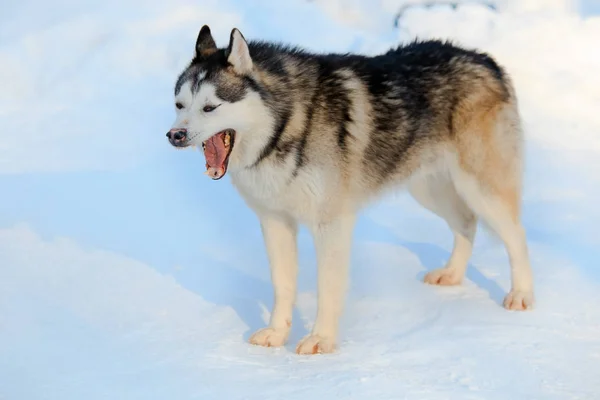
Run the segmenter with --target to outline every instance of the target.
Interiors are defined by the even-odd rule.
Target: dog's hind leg
[[[456,285],[462,282],[472,253],[473,241],[476,233],[477,219],[475,215],[458,194],[449,176],[445,174],[441,174],[423,176],[412,180],[409,185],[409,192],[422,206],[444,219],[454,234],[454,245],[451,256],[444,267],[428,272],[424,279],[425,283],[440,285]]]
[[[533,307],[533,281],[529,258],[525,232],[516,214],[514,207],[517,194],[508,192],[502,193],[496,193],[483,185],[473,176],[461,170],[456,180],[461,194],[469,204],[477,213],[503,240],[509,256],[511,268],[512,289],[504,301],[504,306],[509,309],[516,310],[523,310]]]
[[[500,103],[474,116],[464,131],[457,136],[457,161],[450,169],[454,185],[466,204],[496,232],[504,242],[510,260],[512,287],[504,302],[505,308],[513,310],[525,310],[533,307],[534,300],[533,291],[533,278],[529,258],[525,232],[520,220],[520,204],[522,172],[521,145],[521,131],[519,117],[515,105],[510,103]]]

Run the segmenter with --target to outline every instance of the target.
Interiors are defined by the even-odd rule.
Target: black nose
[[[187,130],[185,129],[171,129],[166,135],[169,139],[177,141],[181,141],[185,139],[187,136]]]

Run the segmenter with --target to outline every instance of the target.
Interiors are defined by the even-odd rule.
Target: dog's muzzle
[[[187,130],[185,129],[175,128],[177,129],[171,129],[166,135],[169,140],[170,143],[174,146],[184,146],[187,140]]]

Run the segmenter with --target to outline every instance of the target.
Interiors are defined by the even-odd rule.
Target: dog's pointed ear
[[[195,50],[196,50],[196,56],[202,58],[206,57],[217,51],[216,44],[212,36],[210,29],[206,24],[201,29],[197,38]]]
[[[234,28],[231,33],[230,38],[230,42],[226,52],[228,62],[233,68],[234,72],[243,75],[249,73],[253,67],[253,63],[249,51],[248,45],[244,37],[238,29]]]

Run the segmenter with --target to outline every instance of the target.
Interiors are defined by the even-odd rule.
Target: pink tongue
[[[225,172],[225,168],[224,164],[227,156],[227,149],[226,149],[223,141],[225,133],[219,133],[209,138],[205,143],[204,154],[205,156],[208,175],[214,178],[220,178]]]
[[[227,150],[225,147],[223,139],[224,133],[219,133],[209,138],[205,143],[205,147],[204,152],[206,160],[207,166],[215,168],[222,167],[225,161],[227,154]]]

